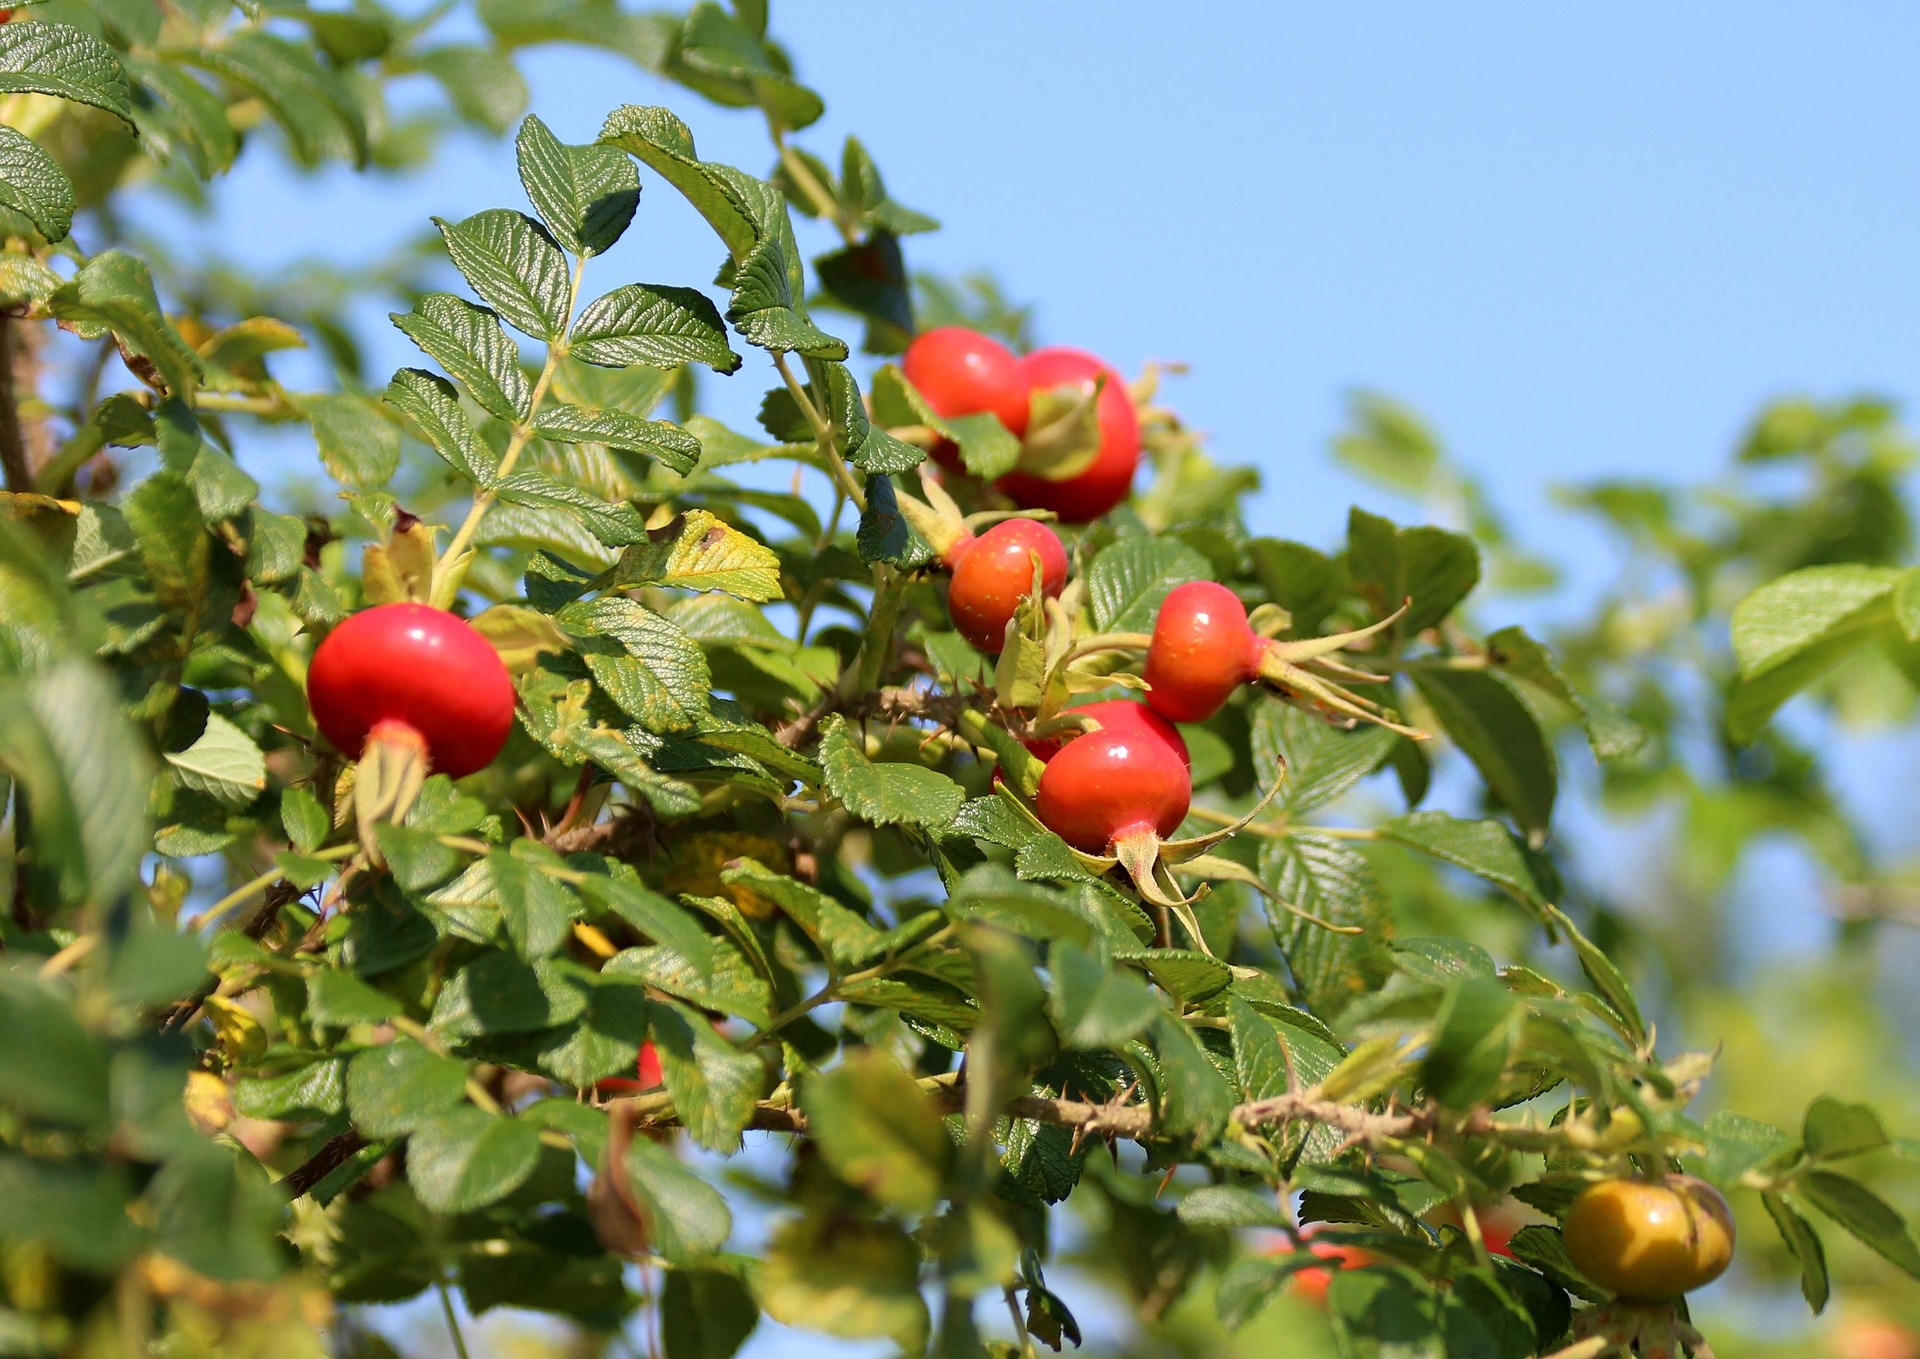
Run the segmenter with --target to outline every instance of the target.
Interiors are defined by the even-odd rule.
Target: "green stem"
[[[284,877],[284,871],[276,865],[237,888],[189,921],[189,931],[196,931],[216,920]],[[350,857],[360,846],[349,843],[314,852],[306,857],[329,861],[336,861]]]
[[[772,360],[814,435],[824,468],[840,490],[863,514],[866,508],[866,498],[840,453],[833,429],[794,374],[784,354],[775,353]]]
[[[436,1287],[442,1307],[444,1317],[456,1355],[458,1359],[470,1359],[469,1354],[453,1304],[450,1291],[443,1280],[436,1280]]]
[[[955,933],[957,925],[949,924],[904,951],[859,971],[837,978],[832,978],[817,991],[774,1017],[744,1044],[743,1051],[750,1051],[771,1039],[782,1028],[818,1008],[835,1000],[843,987],[883,977],[915,956],[945,941]]]
[[[858,244],[857,232],[843,214],[839,204],[798,153],[787,142],[784,129],[769,115],[768,128],[783,167],[793,181],[804,193],[818,214],[833,224],[848,245]]]
[[[549,343],[543,365],[531,393],[527,418],[515,425],[494,476],[495,485],[507,479],[532,436],[534,420],[552,382],[559,362],[567,352],[565,333],[570,330],[587,256],[580,256],[574,264],[561,336]],[[497,491],[490,487],[477,488],[472,505],[450,543],[434,565],[430,602],[441,609],[450,606],[464,579],[467,565],[461,560],[486,513],[497,498]]]
[[[891,654],[902,601],[910,576],[906,572],[881,564],[876,569],[876,584],[866,628],[854,668],[849,673],[853,682],[851,688],[842,687],[843,694],[854,696],[869,694],[875,690],[886,661]]]

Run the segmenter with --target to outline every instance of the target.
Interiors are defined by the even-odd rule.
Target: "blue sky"
[[[845,132],[863,137],[898,199],[944,219],[945,231],[909,242],[912,264],[955,272],[987,266],[1035,309],[1040,339],[1095,348],[1130,371],[1149,358],[1187,360],[1194,370],[1168,393],[1226,460],[1259,465],[1267,482],[1252,516],[1260,533],[1333,541],[1353,500],[1410,519],[1415,511],[1344,477],[1326,455],[1348,390],[1367,385],[1403,397],[1429,416],[1512,518],[1536,512],[1549,485],[1603,476],[1710,477],[1759,401],[1781,393],[1874,391],[1909,401],[1920,366],[1920,190],[1914,129],[1920,128],[1920,7],[1890,3],[1556,6],[1382,0],[1366,5],[788,1],[773,16],[803,78],[827,95],[828,117],[797,140],[833,160]],[[310,255],[359,260],[442,217],[519,201],[510,144],[463,137],[431,172],[399,183],[335,173],[299,181],[252,155],[216,190],[219,226],[192,237],[203,252],[272,268]],[[687,116],[704,154],[762,173],[771,159],[754,118],[713,109],[606,56],[564,49],[529,56],[535,110],[565,139],[588,141],[611,106],[667,102]],[[720,255],[704,224],[653,181],[629,238],[596,270],[598,284],[704,281]],[[1544,510],[1522,537],[1572,558],[1589,584],[1612,569],[1601,540]],[[773,375],[753,362],[723,393],[722,410],[743,422]],[[1819,925],[1809,897],[1773,934],[1785,946]],[[800,1355],[802,1344],[764,1332],[751,1353]],[[414,360],[394,333],[376,353],[387,367]]]

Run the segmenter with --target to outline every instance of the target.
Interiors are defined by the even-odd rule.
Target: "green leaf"
[[[481,488],[490,488],[496,479],[497,461],[483,446],[459,405],[458,394],[448,381],[425,370],[405,368],[396,372],[385,393],[385,400],[412,423],[418,435],[453,468]]]
[[[591,984],[568,964],[547,960],[524,961],[500,950],[487,951],[452,975],[436,998],[429,1027],[451,1040],[490,1034],[531,1031],[571,1022],[586,1011]]]
[[[846,1338],[889,1337],[913,1355],[923,1352],[929,1327],[928,1307],[919,1290],[920,1252],[910,1237],[892,1222],[849,1219],[842,1215],[817,1214],[788,1220],[775,1229],[759,1274],[758,1289],[762,1307],[776,1322]]]
[[[546,228],[520,212],[491,208],[453,225],[435,217],[450,257],[481,299],[507,322],[533,338],[552,341],[564,334],[573,294],[566,257]]]
[[[1328,924],[1360,927],[1362,934],[1337,934],[1291,913],[1270,912],[1270,918],[1306,1004],[1315,1013],[1332,1017],[1359,995],[1379,984],[1393,967],[1384,943],[1391,937],[1392,917],[1385,897],[1366,858],[1346,843],[1317,834],[1297,834],[1261,845],[1260,876],[1277,899]]]
[[[28,137],[11,128],[0,127],[0,205],[22,213],[49,242],[64,240],[70,230],[75,204],[74,186],[57,162]]]
[[[577,901],[566,887],[522,859],[522,854],[497,849],[490,851],[484,863],[513,947],[521,956],[529,959],[553,955],[570,936],[573,918],[577,913]],[[529,844],[525,840],[515,842],[516,848]],[[529,859],[536,856],[530,851],[524,856]]]
[[[1458,1109],[1468,1108],[1486,1098],[1496,1087],[1516,1038],[1521,1009],[1511,992],[1492,979],[1468,978],[1454,986],[1437,1020],[1435,1031],[1422,1065],[1420,1079],[1428,1094],[1443,1105]]]
[[[179,398],[190,394],[199,380],[199,360],[162,313],[147,265],[121,250],[109,250],[93,257],[49,298],[49,309],[55,317],[79,327],[102,327],[115,333],[130,368],[144,382]],[[0,45],[10,32],[41,27],[37,24],[0,25]]]
[[[350,973],[333,968],[322,968],[307,977],[308,1016],[315,1023],[342,1027],[365,1023],[381,1023],[401,1013],[404,1007],[399,1001],[376,990]]]
[[[63,661],[30,676],[0,685],[0,762],[25,793],[31,816],[31,851],[36,864],[55,873],[63,899],[106,904],[120,899],[136,880],[140,858],[150,848],[146,812],[150,772],[139,739],[122,713],[118,696],[102,672],[86,662]]]
[[[497,135],[505,133],[525,110],[530,99],[527,84],[509,53],[490,47],[467,44],[451,44],[417,52],[414,58],[416,65],[439,82],[457,114]]]
[[[102,109],[131,124],[132,114],[126,75],[113,49],[85,32],[65,24],[39,21],[11,23],[0,27],[0,93],[33,93],[50,95]]]
[[[1776,1126],[1722,1109],[1709,1116],[1703,1126],[1707,1138],[1704,1172],[1709,1180],[1717,1184],[1733,1185],[1748,1171],[1762,1166],[1796,1148],[1793,1139]]]
[[[1801,1196],[1851,1234],[1912,1277],[1920,1277],[1920,1251],[1900,1213],[1859,1182],[1825,1170],[1811,1170],[1795,1178],[1793,1186]]]
[[[274,1077],[237,1080],[232,1091],[234,1109],[243,1116],[260,1119],[294,1121],[325,1118],[341,1113],[345,1107],[345,1077],[347,1059],[342,1056],[322,1058]]]
[[[1146,1030],[1161,1011],[1161,1005],[1147,985],[1127,970],[1116,968],[1103,955],[1066,940],[1055,940],[1048,953],[1049,993],[1048,1009],[1063,1047],[1084,1050],[1114,1050]]]
[[[238,139],[226,115],[226,101],[182,68],[170,62],[128,54],[121,57],[124,68],[151,95],[151,102],[136,110],[135,117],[146,148],[164,161],[183,156],[195,174],[209,179],[228,170],[238,152]]]
[[[644,541],[646,536],[645,521],[631,503],[611,503],[573,483],[536,468],[522,468],[497,481],[493,487],[503,502],[535,509],[559,510],[569,514],[575,523],[587,529],[594,539],[607,547],[618,547]]]
[[[501,327],[498,317],[491,311],[449,294],[430,293],[420,296],[412,313],[390,315],[394,324],[462,384],[484,409],[506,420],[525,420],[531,409],[531,391],[521,367],[518,348]]]
[[[1163,1082],[1163,1122],[1170,1131],[1189,1134],[1200,1144],[1213,1139],[1224,1125],[1233,1107],[1233,1090],[1189,1029],[1172,1015],[1163,1013],[1154,1021],[1153,1034]]]
[[[1232,979],[1231,969],[1218,959],[1196,951],[1170,948],[1123,948],[1114,953],[1116,961],[1135,964],[1145,969],[1159,986],[1184,1007],[1199,1004],[1227,989]]]
[[[665,1082],[681,1121],[695,1143],[723,1155],[737,1150],[767,1075],[758,1057],[740,1051],[695,1012],[669,1001],[650,1006],[649,1028],[661,1060]]]
[[[1088,573],[1088,596],[1096,629],[1102,632],[1150,632],[1161,603],[1174,586],[1210,577],[1209,563],[1197,551],[1176,539],[1152,536],[1121,539],[1096,556]]]
[[[620,410],[592,409],[548,400],[541,407],[534,419],[534,432],[544,439],[569,444],[602,444],[618,451],[635,453],[654,458],[683,476],[692,472],[699,461],[703,447],[697,438],[671,422],[645,419]]]
[[[1909,569],[1902,574],[1893,591],[1893,606],[1896,620],[1904,637],[1910,642],[1920,642],[1920,567]]]
[[[1410,611],[1395,625],[1396,635],[1411,636],[1442,621],[1470,592],[1480,577],[1479,551],[1472,539],[1434,527],[1398,528],[1389,521],[1355,508],[1350,512],[1347,563],[1356,587],[1382,617],[1397,611],[1410,598]]]
[[[869,477],[866,489],[869,503],[860,518],[857,535],[857,546],[861,562],[869,564],[883,561],[907,569],[916,569],[931,562],[934,555],[932,548],[908,523],[900,511],[891,480],[884,474]]]
[[[760,1315],[759,1305],[748,1287],[731,1273],[707,1269],[679,1269],[666,1271],[660,1302],[660,1323],[665,1352],[677,1359],[732,1359],[756,1326]]]
[[[1622,758],[1638,751],[1645,742],[1646,732],[1638,723],[1604,703],[1586,697],[1575,688],[1549,650],[1518,627],[1506,627],[1488,636],[1485,643],[1489,660],[1505,674],[1534,686],[1572,708],[1586,733],[1595,757],[1602,760]]]
[[[711,682],[707,663],[697,644],[671,623],[632,600],[618,596],[603,596],[565,606],[554,617],[558,625],[581,641],[581,649],[598,685],[627,713],[650,730],[669,731],[689,728],[706,709]]]
[[[330,475],[348,489],[363,490],[386,487],[398,470],[401,456],[401,435],[398,426],[382,412],[379,403],[366,397],[348,394],[318,394],[302,397],[299,406],[311,422],[322,463]]]
[[[864,967],[888,948],[888,936],[865,919],[826,894],[791,877],[773,871],[753,859],[737,859],[722,870],[721,881],[729,886],[744,888],[773,902],[799,926],[841,975]]]
[[[712,301],[695,289],[662,285],[628,284],[596,299],[585,306],[572,331],[569,353],[585,362],[614,368],[638,365],[668,368],[687,363],[700,363],[726,375],[737,370],[743,361],[729,346],[724,325]]]
[[[625,1152],[624,1163],[631,1188],[643,1211],[651,1245],[670,1263],[681,1264],[710,1256],[725,1244],[733,1226],[730,1210],[719,1192],[678,1160],[672,1151],[643,1138],[635,1138]]]
[[[654,585],[701,591],[719,591],[758,603],[784,598],[779,557],[766,546],[705,510],[693,509],[648,534],[647,540],[628,548],[604,584],[604,589]]]
[[[1209,1185],[1192,1190],[1180,1200],[1176,1211],[1181,1222],[1191,1227],[1242,1228],[1286,1228],[1292,1225],[1289,1216],[1281,1211],[1270,1194],[1230,1185]]]
[[[855,1053],[832,1071],[807,1077],[801,1088],[801,1106],[807,1116],[810,1134],[828,1163],[844,1181],[884,1205],[912,1214],[928,1213],[937,1205],[954,1158],[954,1145],[936,1110],[908,1072],[878,1050]]]
[[[849,351],[845,342],[813,325],[796,301],[791,257],[778,237],[764,235],[732,274],[733,289],[726,315],[736,331],[752,345],[776,353],[797,352],[807,357],[833,361],[845,360]]]
[[[1536,717],[1505,680],[1488,671],[1456,669],[1439,662],[1421,662],[1408,667],[1410,677],[1449,734],[1479,770],[1486,783],[1512,813],[1536,849],[1547,837],[1557,786],[1554,754]]]
[[[125,1165],[39,1159],[8,1152],[0,1154],[0,1232],[13,1242],[43,1244],[57,1258],[88,1273],[109,1276],[139,1247],[143,1234],[134,1219],[137,1210],[131,1169]]]
[[[247,734],[219,713],[208,713],[203,733],[185,750],[163,756],[179,783],[231,807],[244,807],[253,802],[266,787],[266,765],[260,749]]]
[[[1256,777],[1262,789],[1280,783],[1279,805],[1295,814],[1316,808],[1335,800],[1360,780],[1384,765],[1399,737],[1384,728],[1368,725],[1346,732],[1291,704],[1270,702],[1258,705],[1252,732],[1252,749]]]
[[[575,255],[591,255],[604,252],[618,240],[631,222],[639,201],[639,180],[633,161],[614,147],[565,145],[536,117],[526,117],[515,143],[520,178],[529,198],[557,239]]]
[[[294,849],[303,854],[310,853],[322,843],[331,827],[330,819],[313,794],[303,788],[291,787],[283,791],[281,799],[281,818],[283,826]]]
[[[0,968],[0,1031],[13,1035],[32,1035],[32,1042],[0,1042],[0,1103],[32,1117],[83,1128],[104,1126],[110,1113],[108,1056],[103,1045],[80,1024],[67,997],[18,966]]]
[[[900,353],[916,332],[911,302],[911,287],[905,260],[897,237],[887,230],[874,230],[866,238],[814,259],[814,274],[827,296],[820,305],[838,304],[864,317],[868,323],[863,347],[871,353]]]
[[[595,979],[587,1014],[571,1026],[562,1026],[535,1037],[544,1040],[536,1049],[535,1060],[539,1069],[581,1090],[608,1076],[629,1076],[634,1070],[638,1049],[647,1036],[650,1005],[644,987],[621,977],[602,974]]]
[[[1551,904],[1556,892],[1542,877],[1547,867],[1524,847],[1502,823],[1489,820],[1463,820],[1439,811],[1415,812],[1383,822],[1377,830],[1382,838],[1439,858],[1502,887],[1522,903],[1537,910]]]
[[[873,825],[906,824],[936,828],[950,822],[965,800],[965,791],[947,776],[923,766],[899,762],[873,763],[865,755],[859,735],[836,713],[823,724],[820,757],[828,790],[854,816]]]
[[[1791,1207],[1779,1193],[1762,1192],[1762,1202],[1788,1250],[1800,1268],[1802,1293],[1812,1311],[1817,1315],[1823,1311],[1829,1299],[1831,1290],[1823,1243],[1809,1222]]]
[[[432,1211],[447,1214],[469,1212],[505,1197],[529,1177],[541,1157],[538,1129],[529,1121],[490,1114],[477,1109],[463,1108],[428,1119],[414,1128],[408,1140],[407,1177],[423,1205]]]
[[[1821,1096],[1810,1105],[1805,1114],[1803,1140],[1807,1156],[1816,1160],[1835,1160],[1867,1153],[1890,1146],[1890,1141],[1878,1116],[1865,1105],[1841,1102],[1829,1096]]]
[[[193,50],[192,62],[256,96],[286,135],[298,160],[311,167],[332,156],[342,156],[364,165],[368,152],[367,130],[357,99],[335,72],[320,64],[306,48],[258,29],[237,31],[220,44],[204,44]]]
[[[803,129],[819,119],[825,108],[820,96],[793,79],[783,57],[777,64],[758,35],[743,22],[712,2],[694,5],[681,30],[675,54],[676,76],[716,102],[733,107],[756,106],[765,110],[770,121],[790,130]]]
[[[1737,742],[1752,741],[1781,704],[1865,644],[1896,636],[1893,595],[1904,574],[1895,568],[1850,564],[1807,567],[1776,579],[1741,600],[1732,613],[1732,642],[1740,676],[1728,703],[1728,734]]]

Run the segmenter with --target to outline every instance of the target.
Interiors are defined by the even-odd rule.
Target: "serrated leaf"
[[[408,1141],[407,1176],[422,1204],[433,1211],[447,1214],[469,1212],[507,1196],[532,1174],[542,1151],[537,1128],[530,1122],[466,1107],[425,1121],[414,1128]]]
[[[1128,970],[1117,968],[1102,955],[1067,940],[1055,940],[1048,952],[1049,1012],[1063,1047],[1085,1050],[1113,1050],[1147,1030],[1162,1007],[1146,984]]]
[[[352,974],[335,968],[322,968],[307,977],[308,1015],[314,1023],[344,1027],[355,1024],[383,1022],[401,1013],[404,1008],[401,1002],[375,989]],[[349,1064],[347,1075],[350,1082],[352,1069]]]
[[[1852,564],[1806,567],[1776,579],[1745,597],[1733,610],[1730,629],[1740,677],[1728,703],[1728,734],[1737,742],[1752,741],[1781,704],[1862,646],[1897,634],[1893,597],[1904,573],[1894,568]]]
[[[1812,1170],[1794,1178],[1794,1190],[1830,1219],[1912,1277],[1920,1278],[1920,1251],[1905,1221],[1895,1209],[1859,1182],[1828,1171]]]
[[[450,976],[434,1003],[430,1026],[437,1033],[453,1040],[490,1034],[527,1032],[563,1024],[578,1018],[586,1009],[592,984],[569,965],[544,959],[527,962],[501,950],[488,950]]]
[[[554,616],[558,625],[582,641],[581,650],[595,679],[620,708],[649,729],[664,731],[684,730],[706,711],[711,684],[707,661],[697,645],[669,621],[634,601],[620,596],[606,596],[567,605]]]
[[[149,847],[146,811],[149,770],[140,745],[106,676],[89,663],[63,660],[26,677],[0,684],[0,761],[25,794],[32,821],[32,850],[40,865],[55,872],[63,899],[105,904],[119,899],[136,878],[140,859]]]
[[[279,1075],[237,1081],[232,1089],[234,1109],[244,1117],[261,1119],[296,1121],[325,1118],[342,1112],[345,1106],[345,1074],[348,1060],[343,1056],[321,1058]]]
[[[1279,783],[1278,803],[1289,812],[1298,813],[1328,804],[1385,763],[1399,737],[1389,730],[1371,724],[1346,732],[1289,703],[1261,703],[1253,723],[1252,748],[1256,778],[1263,789]]]
[[[730,886],[745,888],[774,903],[792,919],[842,975],[862,968],[887,948],[887,936],[874,925],[823,892],[784,874],[779,874],[751,858],[731,862],[721,873],[721,881]]]
[[[257,29],[244,29],[229,35],[219,44],[203,44],[193,49],[192,62],[255,95],[287,136],[299,161],[312,166],[333,155],[343,155],[363,165],[368,155],[367,131],[358,101],[338,74],[318,62],[313,54],[297,44]]]
[[[459,406],[457,392],[447,380],[424,370],[405,368],[396,372],[385,393],[385,401],[409,420],[420,437],[448,464],[479,487],[488,489],[494,482],[498,462],[482,444]]]
[[[619,410],[593,409],[547,400],[535,416],[534,430],[541,437],[555,442],[603,444],[615,450],[637,453],[656,459],[682,475],[691,473],[700,460],[702,445],[698,438],[671,422],[645,419]]]
[[[622,547],[646,540],[645,520],[631,503],[612,503],[575,484],[537,468],[522,468],[495,482],[493,489],[502,501],[538,510],[551,509],[563,511],[605,547]]]
[[[661,285],[627,284],[594,300],[584,308],[572,331],[569,353],[582,361],[608,367],[639,365],[667,368],[686,363],[700,363],[724,374],[736,371],[744,360],[730,348],[718,310],[706,296],[694,289]]]
[[[0,93],[33,93],[50,95],[99,108],[133,124],[126,74],[112,48],[79,29],[64,24],[40,21],[0,25]]]
[[[701,591],[719,591],[750,601],[764,602],[783,598],[779,558],[766,546],[708,512],[696,508],[647,534],[647,540],[627,549],[605,583],[605,588],[628,588],[644,585],[659,585]]]
[[[1189,1029],[1173,1016],[1163,1012],[1155,1021],[1152,1031],[1162,1079],[1163,1123],[1171,1131],[1192,1135],[1200,1143],[1216,1136],[1232,1111],[1233,1093],[1227,1081]]]
[[[1807,1156],[1816,1160],[1834,1160],[1863,1154],[1887,1147],[1891,1143],[1879,1117],[1865,1105],[1839,1101],[1829,1096],[1821,1096],[1808,1107],[1804,1119],[1803,1142]]]
[[[446,293],[422,294],[411,313],[391,315],[392,323],[463,385],[483,409],[506,420],[525,420],[531,409],[531,391],[521,367],[518,348],[506,334],[494,312]]]
[[[1595,757],[1602,760],[1621,758],[1638,751],[1646,739],[1646,731],[1636,722],[1605,703],[1590,699],[1575,688],[1550,651],[1518,627],[1508,627],[1488,636],[1485,644],[1490,661],[1506,674],[1534,685],[1570,707],[1583,725]]]
[[[1273,912],[1270,916],[1277,937],[1283,941],[1291,970],[1311,1011],[1331,1017],[1357,996],[1381,982],[1393,966],[1384,946],[1391,935],[1392,917],[1384,895],[1365,856],[1341,841],[1314,834],[1298,834],[1263,844],[1260,856],[1260,874],[1276,898],[1333,925],[1360,927],[1361,935],[1337,934],[1291,914]]]
[[[720,1193],[677,1159],[673,1152],[644,1138],[635,1138],[625,1151],[625,1165],[632,1192],[642,1208],[651,1243],[668,1262],[680,1264],[712,1255],[725,1244],[732,1227],[731,1213]]]
[[[640,193],[638,175],[631,158],[613,147],[564,145],[537,117],[528,116],[516,139],[517,164],[522,186],[550,229],[567,249],[579,255],[594,255],[609,249],[626,230],[637,208]]]
[[[49,298],[49,311],[64,322],[112,330],[137,377],[177,398],[189,396],[199,379],[198,359],[162,313],[147,265],[121,250],[109,250],[93,257]],[[0,43],[16,25],[0,25]],[[36,28],[42,25],[28,24],[18,28]]]
[[[301,398],[300,407],[311,423],[322,464],[334,479],[352,490],[384,488],[398,471],[401,453],[401,435],[398,426],[381,412],[379,404],[367,397],[348,394],[315,394]]]
[[[1447,731],[1526,832],[1530,844],[1536,848],[1546,840],[1557,789],[1557,767],[1552,749],[1535,715],[1504,680],[1489,671],[1452,668],[1440,662],[1421,662],[1408,667],[1409,676]]]
[[[64,240],[70,230],[75,204],[74,186],[56,161],[26,136],[9,127],[0,127],[0,207],[8,207],[24,215],[49,242]]]
[[[1356,586],[1381,617],[1392,613],[1411,600],[1409,611],[1395,626],[1397,636],[1411,636],[1440,622],[1471,592],[1480,575],[1479,550],[1470,538],[1430,526],[1401,528],[1355,507],[1350,513],[1347,564]]]
[[[1788,1250],[1800,1268],[1802,1294],[1815,1315],[1823,1311],[1830,1297],[1831,1287],[1822,1241],[1811,1225],[1776,1192],[1762,1192],[1762,1202]]]
[[[1197,551],[1176,539],[1144,536],[1119,540],[1096,556],[1088,573],[1088,598],[1098,632],[1150,632],[1161,603],[1174,586],[1210,577],[1208,562]]]
[[[965,800],[965,792],[957,783],[935,770],[900,762],[875,763],[867,759],[855,730],[837,713],[822,726],[820,757],[827,788],[855,817],[874,825],[903,824],[938,828],[951,821]]]
[[[939,1114],[908,1072],[877,1050],[854,1054],[832,1071],[807,1077],[801,1088],[801,1105],[807,1116],[810,1134],[828,1163],[843,1180],[880,1203],[907,1213],[926,1213],[938,1204],[955,1149]]]
[[[733,290],[725,316],[737,332],[752,345],[776,353],[797,352],[805,356],[830,361],[845,360],[849,351],[845,342],[813,325],[797,302],[792,280],[792,260],[783,241],[774,236],[762,236],[732,273]]]
[[[661,1062],[667,1088],[682,1123],[695,1142],[711,1151],[726,1154],[739,1149],[740,1135],[751,1116],[767,1073],[757,1057],[740,1051],[697,1014],[678,1004],[655,1002],[650,1007],[649,1029]]]
[[[572,284],[565,256],[546,228],[520,212],[492,208],[453,224],[435,217],[450,257],[481,299],[512,326],[537,339],[553,341],[564,333],[572,299]]]
[[[243,807],[253,802],[266,787],[266,765],[259,747],[243,730],[218,713],[209,713],[202,734],[186,749],[163,756],[179,783],[230,807]]]

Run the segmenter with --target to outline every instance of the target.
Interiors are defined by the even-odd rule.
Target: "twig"
[[[329,1139],[304,1162],[277,1182],[291,1200],[302,1197],[368,1145],[365,1139],[355,1132],[349,1131]]]

